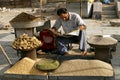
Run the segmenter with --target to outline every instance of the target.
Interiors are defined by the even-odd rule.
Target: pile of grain
[[[60,66],[55,71],[50,74],[53,76],[108,76],[106,77],[110,76],[113,76],[113,69],[111,65],[102,61],[98,60],[85,60],[78,59],[74,60],[70,60],[62,62]]]
[[[34,20],[38,20],[38,17],[36,17],[30,14],[23,12],[21,13],[11,20],[10,22],[29,22]],[[40,18],[39,19],[40,21]]]
[[[31,75],[29,74],[34,75],[46,75],[47,73],[39,71],[34,67],[34,65],[36,61],[33,60],[29,58],[26,57],[24,58],[16,63],[16,64],[9,69],[4,73],[9,74],[20,74]]]

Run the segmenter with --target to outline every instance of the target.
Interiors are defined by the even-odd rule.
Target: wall
[[[82,7],[81,9],[80,2],[67,2],[67,6],[66,4],[68,10],[71,12],[75,12],[79,14],[80,14],[81,10],[82,12],[82,17],[86,17],[86,18],[91,16],[92,4],[93,3],[91,3],[87,0],[82,0]],[[70,1],[72,0],[68,0]],[[80,1],[81,0],[79,0],[79,1]]]
[[[120,2],[117,2],[117,15],[119,19],[120,17]]]

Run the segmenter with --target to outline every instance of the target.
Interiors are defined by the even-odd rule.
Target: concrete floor
[[[92,35],[100,34],[103,35],[110,35],[115,34],[120,35],[120,27],[118,26],[112,26],[109,24],[109,20],[100,21],[100,20],[84,19],[83,19],[85,22],[87,26],[87,31],[86,29],[87,37],[88,37]],[[0,43],[3,47],[13,63],[15,63],[20,58],[17,54],[17,51],[15,50],[11,47],[12,43],[15,38],[14,34],[10,32],[14,29],[9,29],[11,30],[0,30]],[[120,80],[120,44],[118,41],[116,52],[112,52],[113,57],[111,61],[112,61],[112,65],[114,69],[115,73],[115,80]],[[4,23],[5,24],[9,22],[14,16],[20,13],[19,11],[14,11],[16,12],[11,11],[8,13],[9,12],[0,13],[1,14],[0,17],[0,22]],[[5,80],[1,78],[4,77],[3,76],[3,72],[6,71],[7,68],[9,68],[9,65],[6,59],[1,51],[0,52],[0,77],[1,79],[0,80]],[[24,9],[20,10],[22,11],[26,10],[28,12],[31,10],[29,9]],[[53,19],[51,22],[52,24],[50,25],[53,25],[54,21]],[[89,44],[88,47],[89,49]]]

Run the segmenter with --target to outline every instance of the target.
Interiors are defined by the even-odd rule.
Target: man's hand
[[[54,36],[55,37],[56,37],[60,34],[54,29],[52,28],[48,29],[51,31]]]
[[[85,30],[86,28],[86,26],[82,25],[83,26],[79,26],[80,30]]]

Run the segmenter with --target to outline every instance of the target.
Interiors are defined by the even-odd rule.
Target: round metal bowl
[[[61,63],[57,60],[49,59],[44,59],[37,61],[35,64],[35,68],[39,70],[46,71],[52,71],[58,68],[60,64]]]

